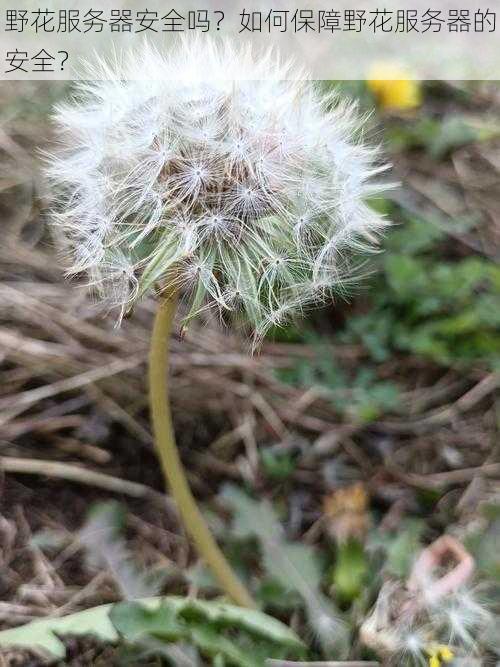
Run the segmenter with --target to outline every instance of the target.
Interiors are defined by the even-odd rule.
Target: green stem
[[[171,493],[175,500],[187,531],[193,540],[200,555],[211,569],[226,594],[239,606],[254,608],[255,604],[250,595],[235,574],[214,539],[201,513],[191,492],[175,441],[170,409],[168,391],[168,370],[169,342],[178,298],[166,298],[161,302],[157,312],[152,335],[149,362],[150,408],[155,442],[165,477],[169,484]]]

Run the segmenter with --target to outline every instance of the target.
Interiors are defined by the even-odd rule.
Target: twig
[[[444,425],[454,421],[459,415],[466,412],[471,409],[488,395],[496,390],[500,385],[500,373],[491,373],[485,377],[456,401],[456,402],[448,406],[441,408],[422,418],[411,422],[380,422],[376,425],[391,433],[422,433]]]
[[[105,571],[101,571],[88,583],[71,597],[66,603],[57,609],[54,615],[57,616],[63,616],[71,612],[76,607],[99,590],[109,577],[109,573]]]
[[[164,504],[168,503],[169,498],[145,485],[87,469],[83,467],[71,464],[53,461],[37,459],[8,457],[0,457],[0,468],[8,473],[40,475],[62,479],[130,496],[136,498],[145,498],[154,499]]]
[[[81,415],[69,414],[71,415],[65,415],[53,417],[41,417],[37,416],[23,420],[20,420],[4,426],[3,435],[4,439],[12,440],[28,433],[35,432],[45,434],[50,434],[64,429],[77,428],[85,421],[85,417]]]
[[[477,476],[490,477],[500,477],[500,463],[485,464],[481,466],[426,475],[422,475],[411,473],[406,473],[395,466],[391,464],[386,464],[387,470],[401,481],[409,485],[417,488],[435,490],[450,485],[467,483]]]
[[[124,426],[134,436],[139,440],[141,445],[152,445],[153,440],[148,430],[143,427],[137,420],[111,397],[95,384],[87,386],[86,392],[98,403],[100,403],[103,407],[113,418]]]
[[[255,391],[250,396],[250,401],[256,409],[263,417],[278,437],[284,438],[288,432],[286,427],[276,412],[266,400],[261,393]]]
[[[0,410],[5,410],[4,414],[0,416],[0,425],[5,423],[22,412],[30,406],[43,399],[57,395],[64,392],[74,390],[93,383],[97,381],[117,374],[135,367],[144,362],[143,357],[135,357],[135,358],[121,359],[114,361],[106,366],[96,368],[72,377],[57,381],[49,385],[46,385],[14,395],[6,397],[0,401]]]
[[[45,611],[34,605],[25,605],[13,602],[0,601],[0,617],[4,618],[8,618],[10,614],[20,615],[29,618],[36,616],[41,616],[45,615]]]

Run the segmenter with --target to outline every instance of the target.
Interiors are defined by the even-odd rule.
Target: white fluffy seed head
[[[48,158],[48,170],[56,195],[54,221],[71,260],[70,273],[86,272],[102,297],[125,312],[133,302],[154,287],[160,290],[178,289],[189,300],[189,319],[213,304],[225,313],[242,315],[259,337],[272,325],[283,323],[291,315],[332,295],[349,275],[353,255],[372,246],[385,222],[365,202],[382,188],[371,179],[385,167],[378,164],[377,151],[361,143],[362,122],[351,103],[339,99],[335,93],[323,93],[271,51],[256,60],[249,49],[235,49],[228,43],[184,41],[165,55],[148,46],[111,65],[101,62],[87,73],[90,81],[79,83],[73,100],[56,108],[55,118],[61,148]]]

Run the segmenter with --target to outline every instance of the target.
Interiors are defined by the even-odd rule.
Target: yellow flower
[[[422,101],[422,96],[421,85],[419,81],[409,78],[409,74],[407,70],[395,64],[386,64],[380,63],[372,66],[369,73],[367,81],[368,87],[377,99],[379,106],[386,110],[403,111],[414,109],[420,106]]]
[[[429,656],[429,667],[441,667],[442,661],[447,663],[453,661],[454,654],[448,646],[444,645],[437,645],[426,649]]]
[[[442,646],[441,648],[440,646],[440,655],[441,659],[445,662],[451,662],[453,659],[454,655],[450,648],[446,646]]]

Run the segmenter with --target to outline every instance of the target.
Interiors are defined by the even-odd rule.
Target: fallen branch
[[[112,376],[135,367],[143,363],[144,359],[140,356],[126,359],[120,359],[112,362],[106,366],[96,368],[78,375],[57,381],[49,385],[45,385],[34,389],[28,390],[18,394],[9,396],[0,400],[0,410],[5,410],[4,414],[0,414],[0,424],[4,424],[14,417],[21,413],[35,403],[47,398],[52,397],[61,393],[74,390]]]
[[[497,390],[500,385],[500,373],[491,373],[485,377],[452,404],[438,409],[423,417],[417,420],[408,422],[400,421],[379,421],[376,426],[390,433],[404,434],[408,433],[413,434],[419,434],[424,433],[453,422],[463,414],[473,408],[481,401],[491,393]]]
[[[478,476],[493,478],[500,477],[500,463],[496,463],[484,464],[481,466],[424,475],[412,473],[407,473],[387,461],[385,466],[392,475],[402,482],[410,486],[421,489],[430,490],[439,490],[447,486],[458,484],[463,484],[469,482]]]
[[[169,498],[145,485],[87,469],[83,467],[66,463],[38,459],[7,457],[0,457],[0,469],[8,473],[38,475],[61,479],[99,488],[109,491],[126,495],[136,498],[154,499],[164,505],[168,504],[173,507],[170,503]]]

